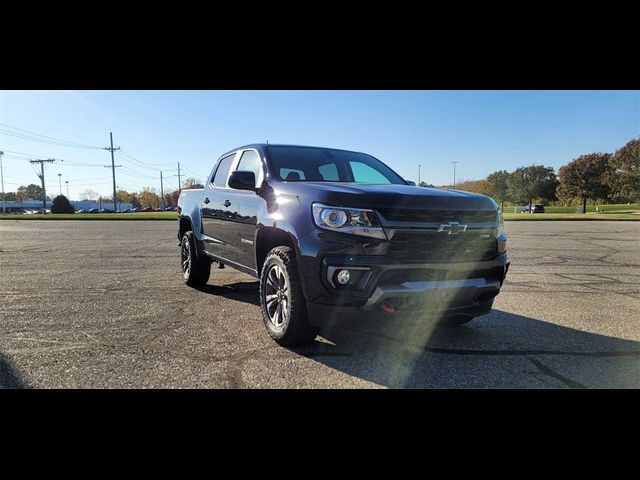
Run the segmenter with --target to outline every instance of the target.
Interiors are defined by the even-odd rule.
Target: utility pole
[[[69,200],[69,181],[65,181],[66,185],[67,197]]]
[[[115,173],[113,174],[114,182],[114,213],[117,213],[117,207],[116,203],[117,199],[116,194],[115,177]],[[111,166],[108,165],[103,167],[106,168],[112,168],[114,173],[116,168],[122,167],[122,165],[113,165],[113,162]],[[112,163],[113,161],[113,152],[112,154]]]
[[[161,190],[161,197],[160,206],[163,211],[164,211],[164,203],[163,184],[163,175],[161,170],[160,172]]]
[[[61,178],[62,174],[60,173],[58,173],[59,181],[59,195],[62,195],[61,182]]]
[[[418,186],[422,186],[420,185],[421,183],[421,177],[420,170],[422,165],[420,163],[418,166]]]
[[[3,174],[2,159],[3,154],[4,156],[4,152],[0,151],[0,177],[2,189],[2,213],[4,214],[6,213],[5,200],[5,194],[4,187]]]
[[[33,164],[38,163],[40,163],[41,169],[41,173],[37,175],[41,180],[43,191],[43,210],[45,214],[46,212],[46,190],[45,186],[44,167],[44,163],[52,163],[56,160],[54,159],[48,159],[44,160],[30,160],[29,162]]]
[[[120,150],[120,147],[113,148],[113,139],[112,132],[110,132],[110,147],[104,147],[104,149],[111,152],[112,166],[111,164],[113,179],[113,192],[114,212],[117,212],[117,204],[116,189],[115,170],[116,166],[114,164],[114,150]]]
[[[454,174],[453,185],[453,189],[457,188],[456,187],[456,164],[459,162],[457,161],[452,161],[452,163],[454,167]]]
[[[180,164],[178,161],[178,171],[179,191],[181,194],[181,179],[180,168]]]

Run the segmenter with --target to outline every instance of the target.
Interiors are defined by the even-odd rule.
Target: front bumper
[[[399,262],[383,256],[353,255],[328,255],[317,261],[317,268],[311,268],[307,262],[307,273],[303,275],[304,289],[308,301],[317,304],[350,307],[369,312],[378,310],[387,302],[391,302],[396,310],[409,310],[424,309],[426,305],[430,310],[451,311],[485,304],[494,298],[499,292],[509,267],[509,261],[505,252],[486,260],[459,262],[435,263],[419,263]],[[357,283],[352,287],[342,287],[331,281],[332,276],[341,269],[347,269],[356,273]],[[310,274],[315,269],[315,275]]]
[[[501,281],[496,279],[478,278],[472,278],[461,280],[425,281],[405,282],[401,284],[378,286],[360,310],[370,311],[379,309],[381,305],[393,305],[394,310],[398,308],[411,309],[428,305],[435,306],[442,306],[442,310],[448,310],[452,308],[469,305],[477,305],[495,297],[500,291]]]

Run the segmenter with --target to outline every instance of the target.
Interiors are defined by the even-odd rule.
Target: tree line
[[[640,139],[633,139],[612,154],[599,152],[582,155],[560,168],[557,175],[552,167],[533,165],[520,167],[511,172],[505,170],[495,171],[482,180],[465,180],[456,185],[456,189],[484,194],[493,197],[503,208],[505,202],[518,203],[527,203],[530,207],[534,200],[550,202],[559,200],[565,203],[580,202],[585,213],[588,200],[615,203],[637,202],[640,198]]]
[[[124,189],[119,189],[115,192],[119,203],[131,204],[133,208],[151,208],[155,209],[160,207],[162,199],[155,188],[149,187],[144,187],[140,192],[130,192]],[[36,200],[44,200],[45,193],[41,186],[35,184],[31,184],[26,186],[21,186],[14,192],[6,192],[4,198],[8,201],[16,201],[21,202],[29,199]],[[113,195],[102,195],[90,189],[86,189],[79,194],[79,199],[100,202],[107,206],[113,203]],[[176,206],[180,190],[175,190],[164,194],[164,207]],[[182,185],[182,189],[205,188],[199,179],[190,177],[184,180]],[[65,205],[69,203],[67,198],[63,195],[48,195],[47,198],[53,201],[59,197],[63,197],[62,204]],[[66,210],[73,207],[65,207],[64,208]],[[2,200],[2,195],[0,192],[0,200]]]

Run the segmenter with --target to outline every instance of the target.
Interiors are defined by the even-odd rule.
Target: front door
[[[222,220],[218,228],[219,239],[223,241],[225,251],[222,256],[233,262],[252,269],[256,269],[255,260],[255,249],[254,245],[258,211],[264,200],[253,191],[239,190],[226,188],[220,191],[220,207],[222,211]],[[240,157],[237,161],[237,165],[233,170],[253,171],[256,179],[256,186],[261,186],[263,179],[263,164],[259,153],[253,149],[247,149],[240,153]]]

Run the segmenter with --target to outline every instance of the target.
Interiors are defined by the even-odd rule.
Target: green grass
[[[597,207],[599,211],[604,210],[604,213],[613,212],[621,213],[625,211],[636,211],[640,210],[640,204],[613,204],[609,205],[598,205]],[[578,206],[545,206],[545,213],[575,213]],[[513,206],[504,206],[504,213],[514,213],[514,207],[517,213],[525,205],[519,205]],[[587,204],[587,213],[597,211],[595,206]]]
[[[0,214],[0,220],[108,220],[131,220],[135,221],[146,220],[166,220],[177,221],[177,212],[137,212],[135,213],[115,213],[111,214],[107,213],[85,214],[42,214],[20,215]]]
[[[640,214],[623,213],[614,213],[588,213],[584,214],[568,213],[538,213],[534,214],[522,213],[504,213],[504,217],[505,221],[543,221],[547,220],[555,221],[559,220],[578,221],[594,221],[627,220],[637,221],[640,220]]]

